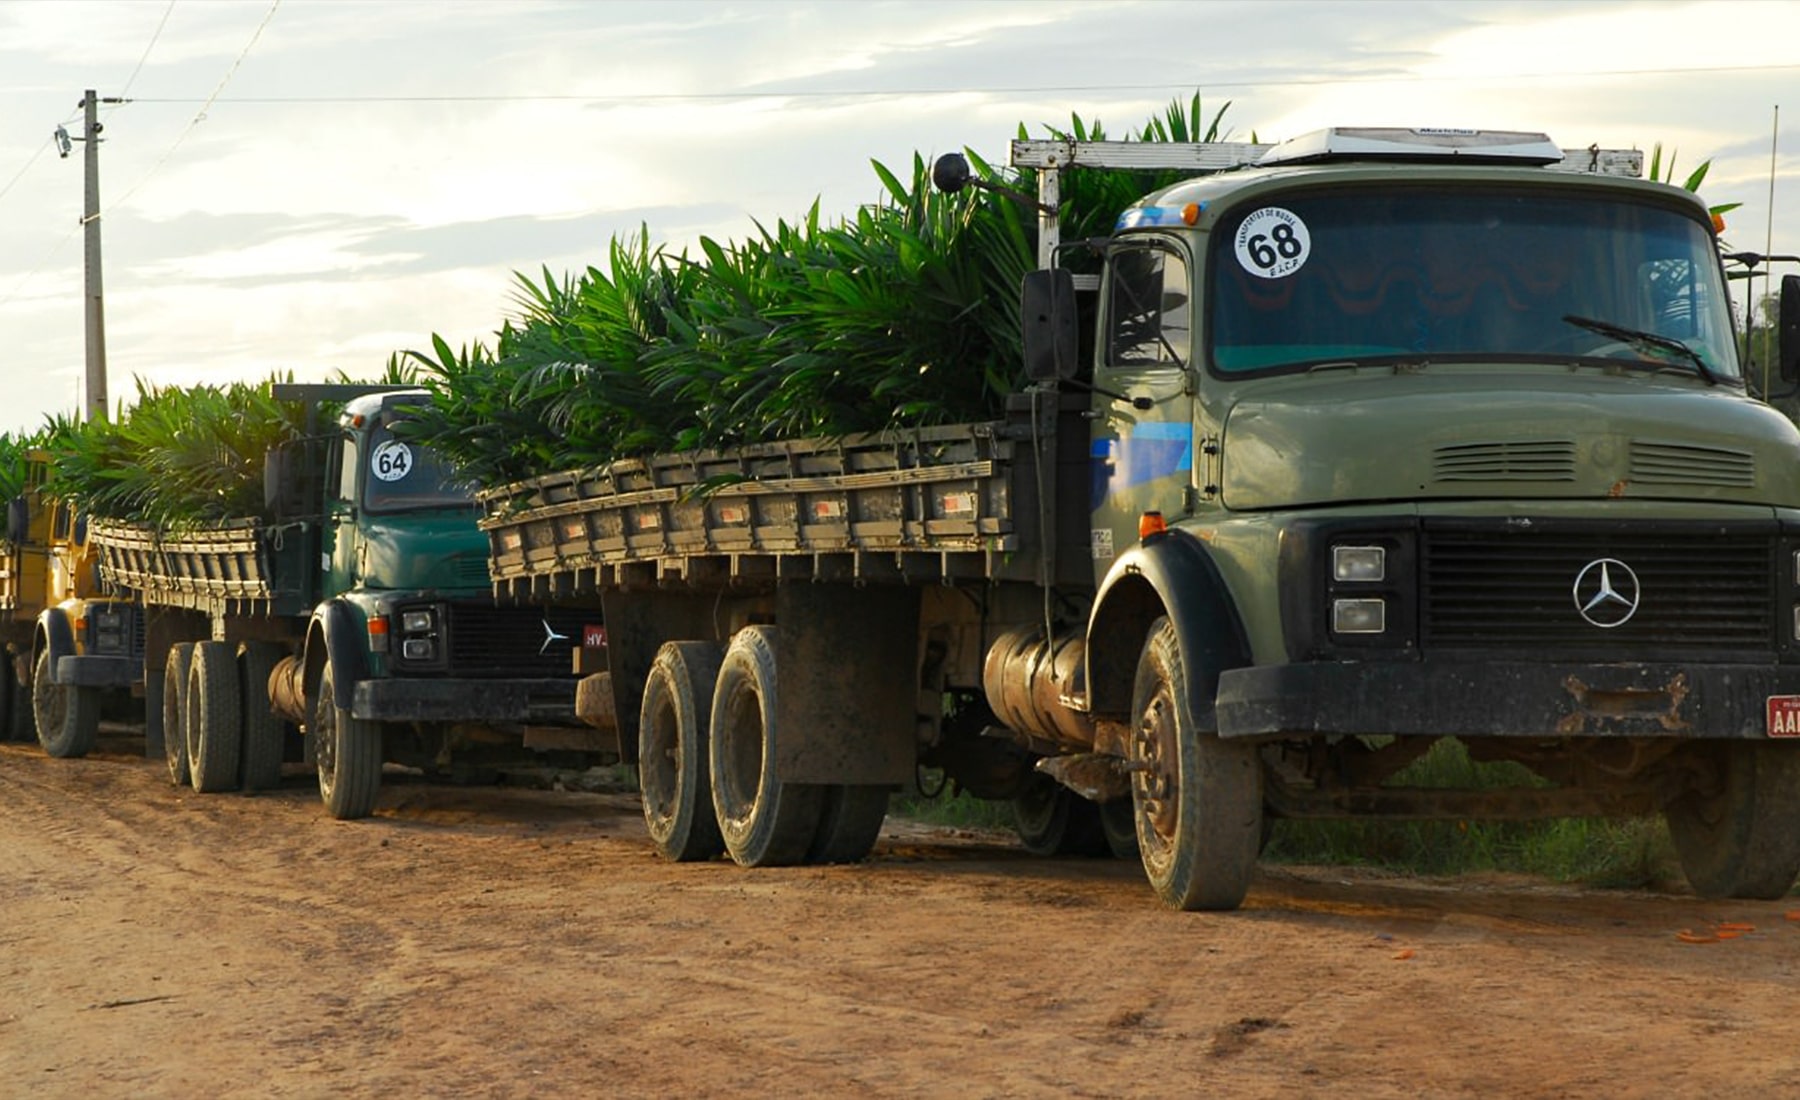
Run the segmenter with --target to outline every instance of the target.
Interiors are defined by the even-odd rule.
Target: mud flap
[[[913,777],[916,756],[919,594],[913,587],[801,583],[782,584],[777,591],[777,717],[774,735],[776,773],[783,782],[881,785],[906,783]]]

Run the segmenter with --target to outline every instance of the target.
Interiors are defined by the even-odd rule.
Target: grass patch
[[[1277,821],[1264,858],[1272,862],[1376,866],[1416,874],[1451,875],[1485,871],[1530,873],[1561,881],[1612,887],[1640,887],[1680,880],[1679,868],[1666,827],[1660,818],[1560,819],[1537,821],[1388,821],[1368,819],[1329,821]],[[1394,785],[1486,789],[1503,786],[1543,785],[1526,767],[1509,763],[1476,763],[1459,741],[1440,740],[1428,755],[1395,776]]]

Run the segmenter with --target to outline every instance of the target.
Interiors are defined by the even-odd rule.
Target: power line
[[[274,0],[269,9],[243,48],[224,74],[209,96],[205,98],[200,109],[157,161],[134,183],[109,204],[102,215],[109,214],[128,198],[163,167],[197,125],[206,119],[208,111],[230,81],[280,7],[282,0]],[[146,100],[135,100],[132,102],[151,102]]]
[[[167,23],[177,0],[170,0],[167,5],[159,22],[137,63],[125,82],[119,94],[121,98],[127,96],[131,86],[141,71]]]
[[[705,93],[639,93],[444,95],[370,95],[210,97],[205,101],[241,105],[415,103],[532,103],[537,102],[630,103],[727,101],[776,98],[787,99],[880,98],[898,96],[929,96],[1164,91],[1173,88],[1225,89],[1303,87],[1407,81],[1442,82],[1579,79],[1700,74],[1744,74],[1800,70],[1800,64],[1771,64],[1756,66],[1709,66],[1600,70],[1584,72],[1538,72],[1481,74],[1332,76],[1188,83],[1010,86],[949,88],[898,88],[874,90],[778,90]],[[193,97],[137,98],[140,103],[179,104],[197,102]]]
[[[248,41],[197,113],[162,156],[136,182],[109,205],[99,218],[112,212],[165,164],[197,124],[205,119],[207,110],[230,81],[273,17],[283,0],[274,0],[270,8]],[[71,230],[46,252],[43,256],[0,301],[0,308],[11,303],[75,234],[76,230],[85,226],[88,220],[84,215]],[[7,186],[8,190],[42,153],[41,149]],[[144,53],[145,58],[163,29],[160,23]],[[175,2],[171,1],[164,14],[164,23]],[[88,140],[97,140],[97,135],[90,134]],[[126,83],[135,79],[136,70]],[[144,64],[140,58],[139,68]]]

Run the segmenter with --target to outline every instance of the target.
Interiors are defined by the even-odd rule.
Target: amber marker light
[[[389,623],[386,616],[370,616],[367,622],[367,629],[370,652],[386,652],[388,648]]]
[[[1721,234],[1725,231],[1726,223],[1722,214],[1716,212],[1711,214],[1711,221],[1716,234]]]
[[[1138,528],[1140,541],[1165,533],[1167,529],[1166,521],[1160,511],[1147,511],[1141,514]]]
[[[1181,216],[1184,223],[1189,226],[1197,225],[1202,208],[1199,203],[1188,203],[1182,207]]]

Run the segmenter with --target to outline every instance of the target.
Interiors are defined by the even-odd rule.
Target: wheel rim
[[[644,747],[640,753],[641,789],[646,809],[657,823],[667,823],[675,817],[676,795],[679,784],[679,763],[682,746],[677,716],[672,702],[665,698],[659,698],[649,720],[643,727]]]
[[[37,670],[33,680],[33,709],[49,721],[38,721],[40,738],[57,733],[64,726],[67,717],[68,701],[63,688],[50,682],[48,650],[39,660]]]
[[[321,785],[328,794],[334,778],[337,743],[335,706],[331,698],[322,693],[315,714],[315,758]]]
[[[1180,781],[1178,769],[1178,729],[1172,700],[1166,687],[1157,692],[1145,707],[1134,730],[1131,747],[1134,766],[1132,781],[1140,841],[1145,862],[1159,866],[1166,863],[1174,849],[1179,815]]]
[[[760,699],[755,691],[740,685],[731,692],[726,702],[720,733],[723,741],[721,759],[726,765],[724,775],[714,777],[723,796],[722,815],[734,821],[746,820],[752,812],[761,782],[765,731],[762,723]]]

